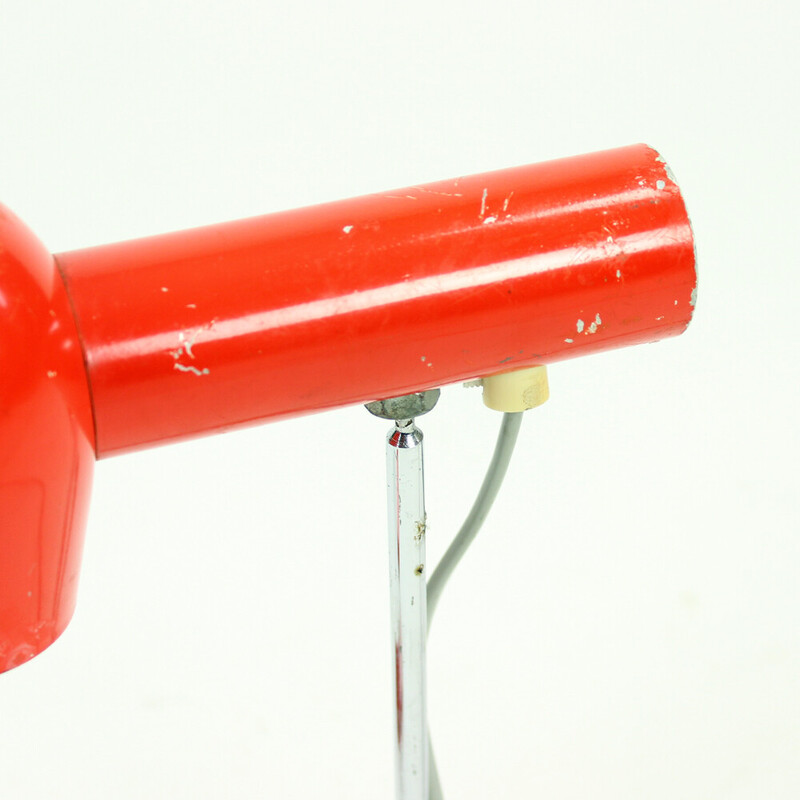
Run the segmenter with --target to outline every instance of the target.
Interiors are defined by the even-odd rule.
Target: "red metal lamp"
[[[53,256],[13,214],[0,206],[0,440],[0,672],[19,665],[41,652],[61,634],[73,614],[94,458],[254,423],[384,398],[680,334],[692,318],[696,281],[692,234],[681,194],[666,164],[651,147],[635,146],[425,185],[297,210]]]

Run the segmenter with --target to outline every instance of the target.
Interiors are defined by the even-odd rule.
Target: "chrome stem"
[[[396,800],[428,800],[428,748],[426,698],[426,655],[427,609],[425,545],[426,523],[423,476],[423,435],[410,418],[396,421],[387,438],[388,540],[389,544],[390,596],[395,669],[394,674],[396,738],[395,755]]]

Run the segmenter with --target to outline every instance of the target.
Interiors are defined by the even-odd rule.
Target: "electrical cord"
[[[428,631],[443,589],[459,562],[481,528],[495,500],[506,474],[518,436],[524,412],[509,412],[504,413],[493,456],[478,494],[468,515],[457,534],[431,576],[427,584],[427,613]],[[429,800],[444,800],[429,733]]]

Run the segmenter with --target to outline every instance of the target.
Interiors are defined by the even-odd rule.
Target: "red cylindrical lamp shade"
[[[45,649],[67,626],[74,604],[94,457],[242,425],[392,396],[681,333],[692,317],[696,280],[692,235],[680,192],[662,159],[649,146],[636,146],[411,188],[257,218],[52,256],[20,221],[0,206],[0,439],[5,444],[0,466],[0,672],[18,665]]]
[[[678,334],[691,319],[696,281],[692,234],[680,192],[662,158],[648,146],[635,146],[447,181],[182,232],[57,255],[71,296],[86,356],[93,399],[99,456],[244,424],[376,399]]]

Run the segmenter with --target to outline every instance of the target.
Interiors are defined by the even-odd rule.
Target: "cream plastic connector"
[[[549,399],[549,387],[546,367],[542,365],[535,367],[498,374],[483,378],[480,382],[483,387],[483,401],[486,406],[497,411],[508,412],[519,412],[534,408],[541,405]]]

